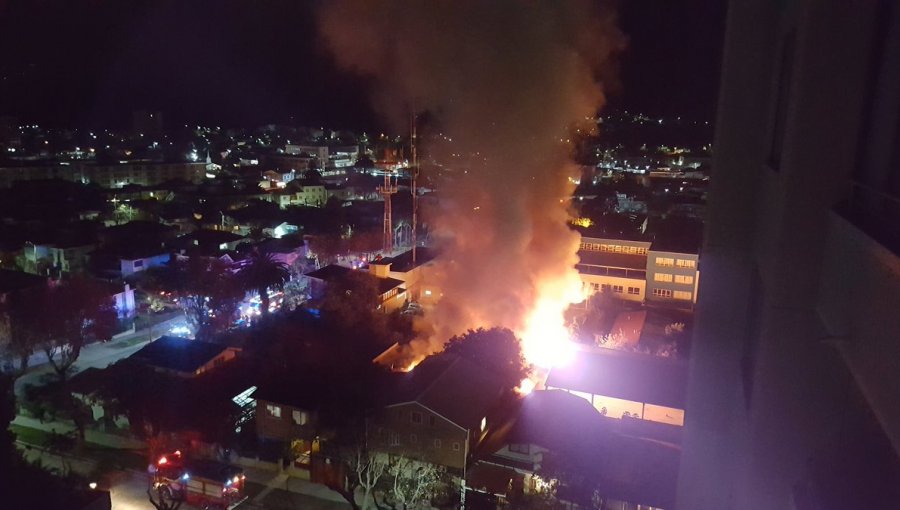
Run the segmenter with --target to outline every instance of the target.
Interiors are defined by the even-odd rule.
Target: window
[[[510,443],[509,448],[510,452],[515,453],[526,454],[526,455],[530,454],[530,444],[522,444]]]
[[[656,297],[671,298],[673,293],[671,290],[665,289],[653,289],[652,294]]]
[[[414,424],[422,424],[423,420],[423,418],[422,413],[413,411],[415,412],[411,412],[410,416],[411,418],[411,422]]]
[[[674,259],[672,258],[660,257],[656,257],[655,262],[657,266],[666,267],[673,267],[674,265]]]
[[[677,259],[676,264],[677,267],[690,268],[696,268],[696,261],[694,260],[682,259]]]
[[[624,287],[620,285],[613,285],[612,287],[612,291],[616,293],[623,293],[624,291]]]
[[[410,437],[410,442],[413,444],[417,443],[417,435],[415,434],[411,434]]]
[[[143,260],[135,260],[133,263],[133,267],[136,268],[143,267]]]
[[[672,282],[673,280],[673,276],[672,274],[664,273],[655,273],[654,276],[654,281],[665,282]]]
[[[400,437],[398,433],[391,432],[389,436],[389,445],[392,446],[396,446],[400,445]]]
[[[271,404],[267,404],[266,409],[267,415],[274,418],[281,418],[281,407],[276,405]]]
[[[459,442],[456,442],[452,443],[452,450],[455,451],[459,451],[460,449],[460,444]]]
[[[601,291],[605,292],[609,292],[611,289],[611,285],[609,284],[602,284],[601,287]]]
[[[435,449],[440,449],[442,445],[441,439],[434,439],[433,441],[433,445]]]
[[[694,276],[679,275],[675,275],[674,279],[676,283],[685,284],[693,284],[694,280]]]
[[[596,292],[597,291],[598,291],[600,287],[598,283],[591,283],[590,285],[592,290]]]
[[[640,295],[640,288],[638,287],[628,287],[628,294],[631,295]]]
[[[675,299],[684,300],[691,300],[692,296],[692,293],[687,291],[674,291],[674,297]]]
[[[292,410],[292,419],[294,424],[303,426],[307,424],[309,420],[309,416],[307,412],[299,410]]]

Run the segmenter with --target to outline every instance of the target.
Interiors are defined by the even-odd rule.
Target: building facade
[[[100,165],[89,162],[74,161],[39,165],[29,165],[0,167],[0,187],[6,188],[11,187],[14,182],[32,180],[57,179],[96,184],[105,188],[116,189],[131,184],[146,186],[154,186],[172,180],[179,180],[197,183],[205,177],[207,163],[195,162],[163,163],[146,161],[127,162],[110,165]]]
[[[900,499],[900,319],[895,307],[900,297],[900,149],[900,5],[890,0],[848,4],[838,1],[729,2],[715,137],[715,173],[711,178],[703,256],[703,271],[693,339],[677,508],[694,510],[743,509],[814,510],[848,508],[899,507]]]

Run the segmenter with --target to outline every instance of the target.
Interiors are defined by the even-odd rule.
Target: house
[[[207,372],[235,358],[240,349],[215,343],[170,336],[163,336],[145,346],[128,358],[152,367],[158,371],[186,378],[190,378]]]
[[[407,293],[402,280],[388,277],[378,277],[372,276],[368,273],[359,271],[342,266],[332,264],[303,275],[310,279],[311,293],[314,299],[319,298],[323,295],[325,286],[329,283],[346,277],[352,272],[372,278],[377,286],[378,300],[377,309],[388,313],[398,309],[404,304],[407,298]]]
[[[171,258],[169,253],[160,253],[156,254],[150,253],[139,255],[136,251],[120,258],[120,269],[122,278],[147,269],[153,267],[161,266],[167,263]]]
[[[389,392],[391,402],[372,417],[367,427],[369,444],[377,450],[390,455],[402,456],[447,467],[450,471],[461,475],[470,456],[484,436],[493,412],[502,399],[505,389],[501,380],[493,373],[468,359],[454,355],[445,354],[428,357],[411,372],[396,374],[395,386]]]
[[[313,384],[281,384],[270,383],[261,385],[251,395],[255,402],[255,419],[257,435],[263,445],[270,445],[274,448],[263,448],[283,453],[285,447],[290,447],[295,468],[308,469],[313,446],[318,434],[320,390]]]
[[[603,415],[612,418],[635,418],[679,426],[684,426],[685,404],[687,385],[687,363],[669,359],[617,351],[597,352],[581,351],[573,363],[568,366],[551,370],[545,383],[546,389],[560,389],[587,400]]]
[[[369,272],[380,278],[390,278],[402,281],[407,293],[407,299],[424,304],[433,304],[441,295],[436,283],[435,270],[433,262],[435,255],[433,250],[420,246],[416,251],[416,262],[412,261],[412,249],[393,257],[381,258],[369,263]]]
[[[24,260],[33,267],[37,268],[39,262],[43,260],[47,262],[50,268],[56,271],[64,273],[77,272],[84,272],[87,266],[88,257],[96,248],[96,244],[71,240],[43,244],[37,243],[26,243],[22,250]]]
[[[182,253],[197,250],[200,254],[208,256],[218,256],[225,252],[235,250],[238,245],[249,241],[244,237],[230,232],[219,230],[215,230],[201,229],[179,237],[172,241],[170,244],[173,248],[181,250]]]
[[[675,496],[680,449],[677,445],[636,434],[617,426],[620,421],[604,417],[584,399],[559,390],[538,390],[523,398],[489,433],[476,452],[476,459],[466,473],[466,485],[471,492],[484,494],[504,503],[513,502],[522,495],[538,492],[551,481],[539,475],[545,470],[553,472],[555,466],[569,467],[562,472],[575,470],[588,486],[593,500],[599,499],[600,508],[636,508],[645,509],[672,508]],[[570,503],[575,495],[564,476],[557,490],[557,498]]]

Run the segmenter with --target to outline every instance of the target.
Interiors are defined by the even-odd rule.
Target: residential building
[[[199,254],[209,256],[218,256],[225,252],[235,250],[239,244],[249,242],[247,238],[231,232],[220,230],[213,230],[204,229],[194,231],[179,237],[170,242],[171,247],[179,250],[183,253],[199,252]]]
[[[195,377],[214,369],[236,358],[239,349],[221,344],[172,336],[163,336],[148,344],[133,354],[128,358],[152,367],[161,372],[185,378]]]
[[[580,262],[576,267],[580,275],[584,292],[588,295],[598,292],[610,292],[618,298],[629,301],[665,303],[681,307],[691,307],[697,300],[697,286],[699,282],[699,250],[681,249],[660,241],[652,241],[596,238],[583,236],[579,251]],[[656,246],[668,246],[670,251],[664,251]]]
[[[729,2],[714,150],[703,255],[703,274],[692,342],[684,442],[676,508],[695,510],[891,508],[900,505],[900,319],[896,309],[900,296],[900,154],[897,141],[900,117],[900,3],[890,0],[853,3],[826,1]]]
[[[378,298],[376,308],[386,313],[399,309],[407,300],[408,296],[402,280],[388,277],[374,277],[363,271],[359,271],[342,266],[332,264],[303,275],[310,279],[311,294],[314,299],[320,299],[324,293],[325,288],[328,284],[347,277],[352,272],[367,278],[372,278],[377,288]]]
[[[402,281],[406,292],[406,299],[425,305],[434,304],[439,298],[441,294],[436,282],[435,269],[433,262],[435,255],[431,248],[419,247],[416,251],[416,263],[412,262],[412,251],[410,250],[393,257],[382,258],[369,263],[369,272],[380,278],[390,278]]]
[[[204,178],[206,171],[206,164],[202,162],[180,162],[172,163],[149,161],[128,161],[107,165],[81,161],[49,162],[41,164],[32,164],[0,167],[0,187],[10,187],[14,182],[27,180],[60,179],[79,182],[94,183],[106,188],[121,188],[131,183],[145,186],[155,186],[167,181],[180,180],[198,183]]]
[[[587,400],[604,416],[612,418],[633,418],[677,426],[684,424],[688,367],[683,362],[641,354],[635,354],[617,351],[597,352],[581,351],[572,364],[551,370],[545,383],[546,389],[560,389]]]
[[[171,257],[169,253],[160,253],[158,254],[150,254],[142,256],[136,256],[133,253],[126,258],[120,258],[120,266],[121,276],[126,277],[133,274],[147,269],[153,267],[161,266],[167,263]]]
[[[380,452],[444,466],[457,476],[463,475],[469,457],[483,438],[491,419],[491,414],[500,402],[505,390],[501,380],[493,373],[468,359],[454,355],[443,354],[426,358],[412,372],[396,374],[397,382],[390,395],[390,403],[370,419],[367,430],[370,447]]]
[[[476,452],[476,460],[467,472],[466,482],[470,492],[466,499],[478,500],[479,493],[495,498],[499,503],[515,505],[523,495],[538,493],[551,481],[546,472],[553,472],[553,466],[565,466],[560,472],[567,473],[577,470],[577,480],[589,486],[592,508],[652,510],[662,508],[673,508],[680,453],[677,446],[646,433],[620,426],[624,422],[603,417],[591,404],[576,396],[559,390],[537,390],[525,397],[490,431]],[[585,502],[574,498],[587,494],[577,494],[562,476],[556,491],[557,497],[568,506]]]
[[[78,273],[86,271],[89,256],[96,248],[95,243],[65,242],[46,244],[26,243],[22,251],[24,257],[31,267],[37,268],[42,260],[49,264],[49,268],[57,272],[66,273],[74,272]]]
[[[269,384],[261,385],[252,395],[256,403],[255,419],[257,435],[261,441],[289,447],[293,455],[295,467],[309,469],[310,457],[320,431],[318,427],[319,416],[318,407],[321,396],[315,395],[318,390],[314,384]]]

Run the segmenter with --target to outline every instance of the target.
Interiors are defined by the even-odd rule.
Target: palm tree
[[[284,263],[275,259],[271,253],[264,253],[254,250],[242,264],[238,274],[246,289],[258,291],[261,304],[261,312],[264,316],[269,313],[269,299],[268,290],[272,288],[283,289],[284,285],[290,278],[289,267]]]

